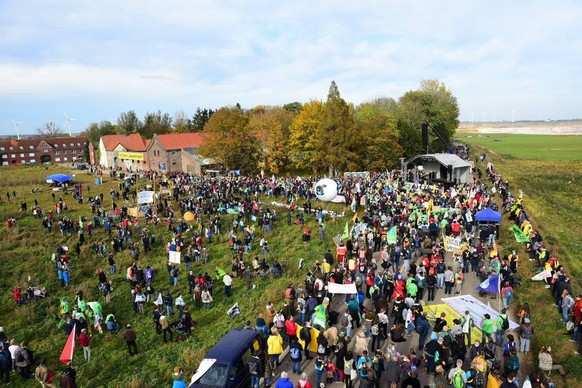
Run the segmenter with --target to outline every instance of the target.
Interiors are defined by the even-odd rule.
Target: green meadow
[[[542,135],[502,134],[470,133],[457,133],[456,138],[461,141],[476,146],[483,147],[507,158],[512,158],[534,160],[541,160],[578,161],[582,160],[582,136]]]
[[[179,276],[179,286],[174,289],[169,286],[165,245],[173,237],[163,221],[155,228],[156,244],[152,252],[145,254],[141,248],[139,263],[143,267],[149,265],[156,271],[153,284],[156,291],[171,291],[174,298],[181,292],[197,324],[192,330],[192,336],[181,342],[164,344],[162,337],[156,334],[151,315],[154,305],[146,303],[144,315],[133,313],[129,283],[125,277],[126,268],[132,263],[129,249],[116,254],[118,273],[107,277],[113,281],[112,303],[108,305],[99,291],[96,270],[101,267],[108,273],[107,259],[97,257],[90,247],[92,241],[106,239],[104,229],[97,229],[93,237],[86,236],[87,240],[78,259],[73,249],[77,238],[62,237],[56,223],[51,234],[43,228],[40,220],[33,217],[31,212],[35,197],[46,214],[53,205],[52,193],[45,181],[46,175],[59,172],[67,173],[68,169],[51,166],[25,166],[0,169],[0,214],[2,218],[0,246],[1,257],[0,286],[2,306],[0,313],[0,322],[9,338],[14,338],[19,342],[28,341],[35,354],[45,358],[58,377],[63,367],[58,360],[67,338],[63,330],[57,328],[54,317],[59,314],[58,298],[66,296],[72,301],[77,291],[82,289],[88,301],[97,300],[103,305],[104,315],[114,313],[122,327],[131,322],[136,331],[139,355],[130,358],[121,336],[108,333],[94,335],[92,342],[93,360],[84,362],[82,349],[78,348],[74,358],[74,365],[77,370],[79,387],[158,387],[171,385],[171,372],[176,365],[182,367],[188,381],[208,349],[233,327],[242,327],[247,318],[254,324],[257,314],[264,311],[268,300],[280,307],[288,281],[302,284],[305,271],[298,270],[299,258],[305,258],[309,267],[322,258],[327,249],[336,249],[332,237],[343,231],[346,218],[327,219],[326,241],[320,242],[317,236],[317,225],[313,216],[305,223],[312,231],[312,242],[305,244],[301,242],[302,228],[294,224],[288,226],[286,222],[286,210],[267,204],[273,200],[281,202],[282,198],[272,199],[264,198],[266,205],[279,213],[279,220],[268,237],[270,251],[267,258],[270,263],[276,258],[286,269],[284,276],[278,279],[256,277],[252,282],[257,288],[247,291],[244,281],[236,278],[233,284],[233,294],[229,299],[224,294],[222,281],[215,280],[214,301],[210,310],[197,309],[189,293],[184,266]],[[230,272],[233,253],[229,247],[227,233],[232,224],[233,216],[225,214],[222,218],[223,233],[208,244],[210,259],[209,264],[191,265],[194,272],[215,274],[216,267]],[[50,257],[59,244],[71,247],[71,286],[67,289],[61,288],[56,271]],[[118,188],[118,181],[105,176],[103,185],[94,185],[94,176],[78,171],[76,180],[85,184],[85,198],[103,193],[105,206],[111,208],[110,188]],[[47,287],[49,297],[18,308],[11,297],[15,284]],[[80,205],[69,194],[62,197],[69,207],[66,217],[75,219],[82,215],[89,217],[91,213],[87,200]],[[255,256],[262,257],[258,242],[264,234],[257,229],[257,236],[252,249],[245,259],[247,266]],[[242,315],[232,320],[225,312],[238,301]],[[20,387],[37,387],[36,381],[25,382],[18,376],[14,376],[14,385]],[[342,205],[313,203],[314,208],[321,205],[326,209],[341,211],[348,210]],[[5,221],[10,217],[16,218],[16,226],[8,230]],[[18,198],[7,200],[5,192],[15,190]],[[19,212],[21,201],[27,201],[28,213]],[[192,232],[187,232],[185,241],[191,241]],[[32,194],[32,188],[40,188],[40,193]],[[140,187],[148,182],[141,180]]]
[[[558,257],[569,275],[575,293],[582,293],[582,263],[580,256],[582,249],[582,150],[582,136],[518,135],[505,135],[491,134],[478,136],[474,133],[459,133],[455,139],[472,145],[476,155],[485,152],[488,160],[493,162],[496,170],[510,183],[510,190],[517,196],[522,189],[524,195],[523,204],[534,227],[541,232],[543,239],[551,254]],[[557,308],[552,306],[555,301],[541,283],[529,280],[538,270],[536,263],[528,260],[528,255],[507,230],[513,224],[504,216],[501,245],[506,253],[514,249],[520,249],[520,271],[524,280],[517,293],[517,306],[527,301],[532,308],[533,325],[536,331],[533,341],[532,364],[537,368],[537,353],[542,345],[551,345],[554,353],[554,362],[561,363],[569,374],[568,386],[579,386],[579,382],[582,377],[582,363],[579,356],[574,355],[575,344],[568,342],[569,337]]]

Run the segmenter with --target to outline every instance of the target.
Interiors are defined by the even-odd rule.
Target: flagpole
[[[501,292],[501,274],[498,274],[498,292],[499,296],[498,301],[498,312],[501,312],[501,301],[502,297]]]

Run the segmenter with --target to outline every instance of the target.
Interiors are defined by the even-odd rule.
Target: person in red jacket
[[[22,302],[22,294],[21,289],[19,285],[17,285],[14,289],[13,294],[13,298],[17,305],[20,305]]]
[[[294,321],[293,316],[290,315],[288,319],[285,322],[285,329],[286,333],[289,338],[289,342],[291,342],[294,338],[297,339],[297,334],[296,336],[297,329],[297,325]]]
[[[80,334],[78,338],[79,342],[83,349],[84,354],[84,358],[88,363],[91,359],[91,350],[90,345],[91,335],[87,335],[87,331],[86,329],[82,329]]]

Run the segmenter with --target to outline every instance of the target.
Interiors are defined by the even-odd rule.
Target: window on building
[[[70,146],[73,147],[74,147],[74,143],[70,143]]]
[[[65,160],[63,161],[67,161],[68,160],[67,157],[62,158]]]
[[[9,164],[8,161],[3,161],[2,164],[3,166],[7,166]]]
[[[44,153],[48,153],[48,148],[47,150],[46,148],[41,151]]]
[[[2,158],[7,158],[7,155],[6,154],[2,154]]]
[[[33,149],[35,148],[31,145],[30,144],[29,149],[33,150],[31,149]]]
[[[24,158],[25,156],[24,152],[23,154],[22,152],[20,155],[21,158]]]
[[[17,156],[15,154],[11,154],[11,157],[14,158]]]
[[[60,162],[60,158],[55,158],[56,163],[57,162]]]
[[[13,147],[11,146],[10,145],[9,150],[13,150]]]
[[[67,146],[65,142],[62,146],[64,147],[62,148],[67,148],[65,147]]]
[[[36,155],[33,153],[29,153],[29,157],[33,157]]]
[[[59,155],[60,153],[60,151],[55,151],[54,153],[55,155]]]
[[[25,148],[23,146],[19,146],[19,149],[22,150]]]
[[[80,147],[82,145],[80,143],[76,143],[78,144],[76,145]]]
[[[72,153],[75,154],[76,152],[76,150],[72,150]]]
[[[67,154],[67,150],[63,150],[63,154]]]
[[[30,162],[31,163],[36,163],[36,160],[35,159],[31,159]]]
[[[3,151],[5,150],[5,147],[0,147],[0,150]]]
[[[57,148],[58,148],[58,144],[54,144],[54,147]]]

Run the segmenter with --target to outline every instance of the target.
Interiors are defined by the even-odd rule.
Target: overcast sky
[[[36,128],[50,120],[64,127],[66,111],[73,119],[73,132],[82,131],[90,122],[105,120],[115,122],[120,112],[134,109],[141,119],[147,111],[185,112],[190,116],[197,107],[215,108],[240,103],[243,108],[325,98],[331,80],[335,80],[344,99],[357,104],[381,96],[397,98],[407,91],[417,88],[422,79],[437,79],[444,82],[458,98],[462,120],[510,120],[515,109],[515,120],[582,118],[582,1],[357,1],[238,1],[58,0],[16,1],[0,0],[0,134],[14,133],[11,119],[23,122],[21,133],[34,133]]]

